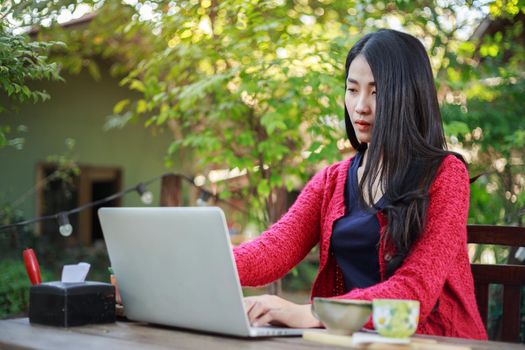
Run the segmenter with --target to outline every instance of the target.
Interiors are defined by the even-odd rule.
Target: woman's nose
[[[366,97],[360,97],[358,101],[355,108],[355,112],[359,114],[363,114],[365,115],[370,113],[371,112],[370,103]]]

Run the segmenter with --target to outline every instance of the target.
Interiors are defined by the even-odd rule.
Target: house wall
[[[119,86],[119,80],[103,73],[108,70],[102,67],[102,80],[96,81],[86,72],[74,76],[64,75],[66,82],[39,82],[40,86],[49,92],[51,99],[45,102],[21,104],[18,112],[5,112],[0,115],[0,125],[27,126],[27,132],[20,134],[26,140],[22,150],[16,150],[11,147],[0,149],[0,203],[12,203],[36,185],[37,176],[36,171],[38,163],[47,161],[49,155],[61,155],[66,153],[65,138],[73,138],[76,142],[72,158],[81,165],[121,167],[123,171],[122,188],[124,189],[167,172],[180,170],[175,159],[175,169],[167,169],[164,165],[164,158],[172,137],[170,130],[150,130],[145,128],[142,120],[129,124],[122,129],[102,130],[107,117],[111,114],[115,104],[120,100],[131,96],[131,92]],[[33,193],[17,206],[27,219],[37,215],[36,194]],[[128,193],[122,200],[122,206],[142,206],[139,196],[134,193]],[[147,187],[155,196],[154,205],[158,203],[160,192],[160,180]],[[5,96],[0,96],[0,105],[5,105]]]

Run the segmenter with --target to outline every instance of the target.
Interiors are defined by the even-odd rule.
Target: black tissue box
[[[91,282],[76,283],[50,282],[32,286],[30,292],[29,321],[32,323],[66,327],[77,326],[88,324],[109,323],[115,322],[115,291],[114,286],[108,283],[96,282]]]

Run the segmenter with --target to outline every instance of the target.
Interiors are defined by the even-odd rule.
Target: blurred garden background
[[[523,102],[525,98],[525,0],[440,1],[226,0],[145,1],[139,0],[41,1],[3,0],[0,9],[0,226],[77,208],[169,172],[187,175],[194,183],[184,182],[180,191],[181,205],[195,205],[203,188],[215,196],[199,199],[224,208],[234,243],[254,237],[279,218],[309,178],[323,166],[352,156],[353,150],[345,137],[343,118],[344,62],[349,47],[365,33],[384,27],[410,32],[422,40],[432,60],[449,148],[466,156],[471,177],[481,175],[472,185],[469,223],[522,225],[525,212],[525,122]],[[21,258],[24,247],[33,247],[39,257],[44,280],[59,279],[62,264],[86,261],[93,265],[88,279],[107,281],[109,264],[94,206],[69,217],[74,233],[63,238],[55,219],[0,231],[0,317],[19,316],[27,311],[28,281]],[[310,257],[283,279],[283,293],[299,300],[307,300],[309,287],[316,273],[316,260]],[[519,262],[508,249],[479,245],[471,249],[472,260],[488,263]],[[138,194],[132,192],[105,205],[115,206],[144,206]],[[160,180],[147,185],[157,206],[160,193]],[[501,305],[491,304],[494,327],[489,331],[496,332]]]

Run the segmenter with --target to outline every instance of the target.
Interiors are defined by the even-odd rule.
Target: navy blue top
[[[378,283],[380,279],[378,256],[378,246],[380,235],[380,227],[376,214],[377,210],[372,208],[364,208],[359,202],[359,192],[357,171],[361,164],[364,152],[358,152],[354,158],[349,169],[345,189],[345,205],[346,211],[345,216],[334,222],[331,240],[331,246],[337,262],[343,274],[346,292],[356,288],[365,288]],[[384,208],[384,199],[382,198],[374,205],[379,209]]]

